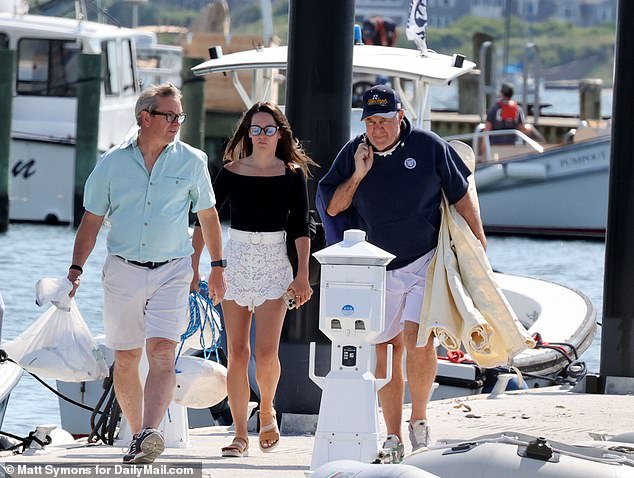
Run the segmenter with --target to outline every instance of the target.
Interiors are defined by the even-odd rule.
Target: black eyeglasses
[[[176,123],[182,124],[185,120],[187,116],[185,113],[175,114],[177,113],[170,113],[155,111],[149,111],[150,115],[155,116],[164,116],[169,123],[171,123],[178,122]]]
[[[263,127],[262,127],[255,125],[250,125],[249,130],[250,134],[254,136],[259,136],[263,131],[265,135],[270,137],[271,136],[275,135],[275,134],[279,128],[278,126],[270,125]]]

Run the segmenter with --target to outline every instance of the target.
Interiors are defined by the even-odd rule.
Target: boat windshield
[[[17,93],[21,95],[70,97],[76,96],[76,87],[78,76],[78,56],[81,47],[74,41],[49,39],[29,39],[20,39],[18,46]]]
[[[75,97],[77,93],[77,86],[79,74],[79,55],[82,51],[82,45],[74,40],[24,38],[18,42],[17,91],[18,95],[33,96]],[[137,92],[137,82],[131,40],[118,41],[114,38],[101,42],[102,60],[102,73],[104,80],[104,88],[106,96],[135,96]]]

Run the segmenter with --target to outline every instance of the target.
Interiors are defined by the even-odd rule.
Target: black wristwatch
[[[227,266],[227,262],[226,259],[219,259],[221,260],[211,261],[211,264],[210,262],[211,267],[223,267],[223,268]]]

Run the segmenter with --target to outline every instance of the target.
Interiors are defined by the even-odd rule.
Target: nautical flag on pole
[[[406,29],[406,35],[408,39],[414,41],[423,53],[427,50],[426,41],[426,29],[428,21],[426,6],[427,0],[411,0],[410,11]]]

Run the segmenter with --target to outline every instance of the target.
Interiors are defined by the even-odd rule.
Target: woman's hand
[[[297,305],[295,306],[298,308],[305,304],[305,303],[309,301],[313,293],[313,291],[310,285],[307,274],[304,278],[303,274],[302,276],[297,276],[290,285],[288,289],[294,297]]]

